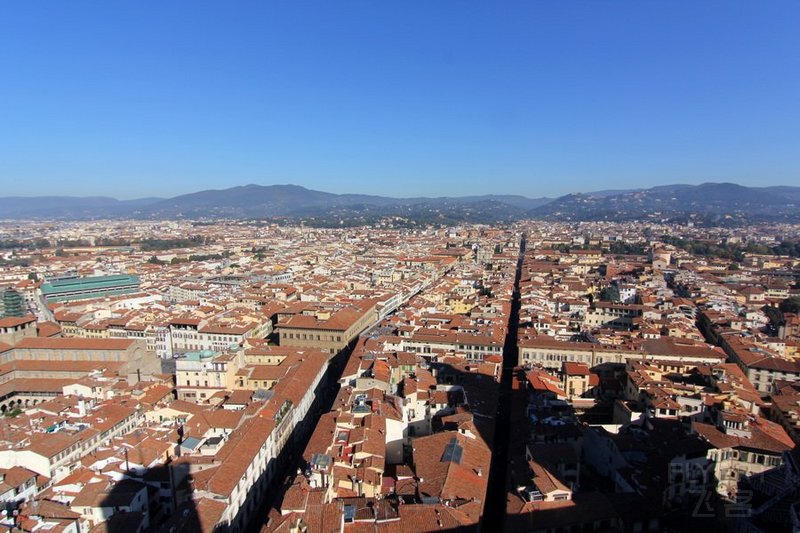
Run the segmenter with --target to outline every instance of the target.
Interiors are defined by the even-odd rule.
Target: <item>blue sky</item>
[[[291,183],[333,192],[358,192],[398,196],[512,193],[535,197],[604,189],[718,181],[757,185],[800,183],[800,2],[521,1],[517,2],[387,1],[249,2],[19,1],[4,2],[0,35],[0,195],[99,194],[120,197],[162,196],[247,184]]]

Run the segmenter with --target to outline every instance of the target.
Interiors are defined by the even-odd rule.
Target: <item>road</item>
[[[511,382],[513,369],[517,364],[518,357],[517,344],[517,330],[520,304],[519,297],[519,282],[525,245],[524,235],[520,243],[520,253],[515,276],[509,328],[504,347],[503,358],[503,370],[501,378],[499,405],[496,421],[493,456],[488,481],[488,494],[482,524],[486,525],[487,530],[502,524],[505,516],[506,486],[510,424]],[[288,456],[276,473],[269,495],[262,504],[262,508],[267,512],[271,506],[275,505],[285,486],[280,486],[294,474],[302,453],[313,433],[313,429],[301,438],[294,450],[288,451]],[[328,376],[329,387],[325,398],[321,398],[319,409],[310,414],[316,422],[320,415],[330,410],[339,390],[338,381],[344,369],[347,360],[357,341],[355,340],[332,360]],[[266,522],[266,517],[262,516],[250,525],[249,531],[258,531]],[[363,331],[361,335],[368,335],[380,323],[380,320]]]
[[[348,346],[331,359],[326,377],[328,385],[324,392],[324,397],[318,398],[317,407],[306,415],[314,423],[309,426],[308,431],[301,435],[295,446],[284,448],[285,457],[281,457],[281,464],[276,470],[267,494],[260,506],[265,512],[260,516],[256,515],[247,528],[248,532],[256,533],[267,523],[267,515],[272,507],[277,505],[302,459],[302,454],[311,438],[317,423],[322,415],[330,411],[341,387],[338,382],[349,358],[361,335],[367,335],[378,326],[380,320],[371,325],[349,343]]]
[[[512,304],[509,320],[509,325],[503,352],[503,367],[501,379],[498,406],[494,436],[492,459],[488,481],[487,496],[481,523],[481,531],[501,531],[505,522],[509,453],[509,444],[513,370],[518,364],[517,336],[520,306],[519,285],[526,242],[524,234],[520,242],[520,252],[515,275]]]

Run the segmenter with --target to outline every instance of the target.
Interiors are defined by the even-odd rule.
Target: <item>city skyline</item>
[[[797,124],[800,60],[786,51],[797,48],[798,6],[787,2],[760,6],[724,3],[680,6],[599,3],[560,5],[512,3],[502,9],[446,3],[393,6],[355,2],[338,6],[263,4],[224,9],[205,4],[160,6],[157,12],[132,3],[114,6],[43,4],[10,6],[0,26],[0,62],[11,75],[0,84],[0,178],[6,195],[105,195],[123,199],[180,194],[247,184],[292,183],[316,190],[396,196],[457,196],[489,193],[555,197],[573,192],[637,188],[676,183],[733,182],[748,186],[795,184],[800,166],[795,157],[800,128]]]

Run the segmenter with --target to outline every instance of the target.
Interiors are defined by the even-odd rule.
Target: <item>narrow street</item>
[[[512,304],[509,320],[509,325],[503,352],[503,363],[496,420],[491,467],[488,481],[487,498],[481,523],[481,531],[497,531],[502,529],[505,522],[507,482],[508,476],[510,423],[513,369],[518,365],[518,355],[517,338],[520,304],[519,285],[526,242],[523,234],[520,244],[520,251],[515,275]]]
[[[284,493],[302,458],[302,454],[311,438],[321,415],[330,411],[340,389],[338,381],[357,342],[358,337],[331,359],[325,380],[327,384],[323,391],[323,396],[316,398],[314,407],[307,415],[308,424],[305,430],[299,436],[298,442],[293,446],[287,446],[279,460],[279,464],[269,488],[260,504],[263,514],[254,518],[248,526],[247,531],[254,533],[261,530],[267,522],[268,514],[273,507],[277,506],[283,497]]]

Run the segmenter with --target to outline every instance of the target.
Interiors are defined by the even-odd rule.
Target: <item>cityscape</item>
[[[644,223],[524,221],[503,227],[470,224],[419,229],[313,228],[248,221],[106,221],[8,221],[0,226],[4,248],[0,329],[3,498],[10,510],[3,523],[23,530],[196,531],[462,530],[497,523],[509,531],[679,531],[704,522],[770,531],[796,524],[800,401],[800,301],[798,256],[743,252],[749,246],[775,246],[800,240],[800,224],[726,229]]]
[[[322,1],[274,2],[11,2],[0,22],[0,235],[0,533],[491,533],[800,532],[800,102],[800,3],[544,1],[511,0],[503,3]]]

